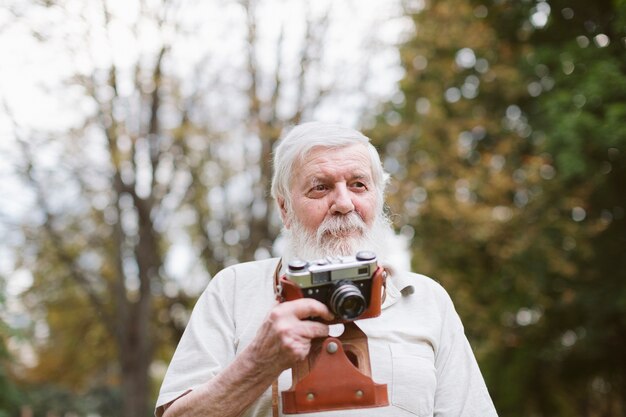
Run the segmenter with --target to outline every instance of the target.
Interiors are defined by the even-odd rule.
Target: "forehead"
[[[368,150],[366,146],[362,144],[353,144],[348,146],[328,148],[326,147],[317,147],[313,148],[302,157],[294,166],[294,180],[305,181],[313,181],[317,179],[333,179],[360,178],[371,179],[372,175],[372,168]]]

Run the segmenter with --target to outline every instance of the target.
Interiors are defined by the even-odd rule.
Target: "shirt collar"
[[[399,300],[402,297],[411,295],[414,291],[414,288],[407,274],[405,273],[388,269],[389,275],[386,281],[386,294],[381,308],[385,309],[389,307]]]

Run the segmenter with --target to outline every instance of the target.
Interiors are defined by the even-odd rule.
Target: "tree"
[[[187,289],[203,286],[212,274],[230,263],[269,256],[279,228],[268,194],[270,151],[283,128],[310,117],[327,102],[362,98],[368,89],[359,90],[369,74],[328,71],[328,65],[349,66],[344,60],[333,61],[325,51],[335,9],[325,6],[310,10],[293,26],[293,15],[271,24],[260,18],[276,5],[258,1],[147,4],[143,2],[122,5],[111,2],[76,4],[68,1],[14,5],[15,25],[24,25],[46,47],[71,52],[60,57],[73,64],[64,85],[51,92],[73,108],[53,128],[35,127],[6,100],[5,110],[18,151],[12,163],[33,214],[18,226],[25,240],[15,252],[17,267],[31,271],[35,283],[22,299],[38,320],[33,339],[40,363],[27,376],[32,384],[56,380],[75,392],[118,385],[123,409],[118,415],[137,416],[152,414],[150,370],[156,358],[170,358],[196,293]],[[269,48],[276,61],[260,56]],[[196,282],[182,282],[184,276],[195,277]],[[228,22],[218,27],[219,16]],[[187,258],[199,260],[180,265]]]
[[[555,257],[547,262],[545,294],[553,301],[545,306],[545,356],[550,353],[555,380],[567,382],[562,397],[546,401],[551,409],[562,410],[563,415],[619,415],[626,408],[625,362],[611,353],[625,347],[624,292],[620,283],[626,278],[626,269],[618,248],[626,229],[623,213],[626,202],[621,185],[626,177],[623,152],[626,147],[626,133],[621,122],[625,116],[626,86],[624,79],[626,72],[626,45],[621,41],[626,33],[624,25],[626,10],[622,1],[605,1],[593,3],[552,1],[544,11],[550,15],[544,29],[535,31],[529,40],[535,52],[527,57],[525,69],[533,98],[523,108],[538,134],[543,138],[540,150],[547,153],[554,162],[556,182],[547,191],[542,204],[556,215],[546,226],[545,245],[554,248]],[[553,89],[534,88],[552,79]]]
[[[624,408],[624,360],[614,352],[624,350],[623,280],[626,269],[619,253],[624,234],[624,193],[620,187],[625,177],[623,161],[624,137],[624,73],[625,67],[623,1],[584,2],[438,1],[408,11],[416,30],[400,48],[406,75],[401,83],[402,94],[389,103],[372,132],[386,151],[386,164],[401,180],[393,191],[391,207],[404,231],[414,238],[414,266],[442,281],[455,300],[501,416],[547,415],[578,416],[620,415]]]
[[[542,181],[537,172],[544,159],[531,153],[532,147],[528,139],[529,129],[516,104],[526,93],[520,72],[516,67],[517,59],[523,48],[501,42],[496,31],[485,19],[488,11],[469,2],[424,2],[424,7],[407,11],[414,25],[414,32],[400,48],[405,75],[400,84],[402,95],[389,104],[370,134],[384,144],[386,166],[399,180],[391,195],[391,209],[403,231],[413,238],[413,263],[415,268],[442,282],[453,295],[481,361],[501,342],[500,326],[492,326],[506,310],[515,312],[526,303],[515,293],[511,294],[510,288],[523,284],[510,260],[533,243],[510,231],[527,227],[521,214],[532,199],[534,190]]]

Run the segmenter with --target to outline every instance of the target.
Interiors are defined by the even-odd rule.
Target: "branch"
[[[248,27],[247,38],[248,45],[247,52],[247,67],[251,80],[250,86],[248,90],[250,126],[258,128],[258,124],[260,119],[261,101],[258,95],[258,73],[255,50],[257,38],[256,29],[256,17],[254,11],[254,7],[251,1],[243,1],[242,4],[245,10],[247,19],[247,29]]]
[[[153,80],[155,87],[151,94],[150,122],[149,122],[147,139],[150,152],[150,158],[152,170],[151,177],[150,197],[155,198],[154,190],[156,182],[156,172],[160,164],[163,152],[160,148],[159,143],[160,126],[158,113],[161,103],[160,99],[162,68],[162,62],[168,47],[164,45],[160,50],[154,70]]]
[[[294,114],[289,118],[289,123],[294,125],[300,123],[305,110],[312,106],[306,104],[306,82],[309,69],[312,63],[317,62],[321,59],[318,52],[317,54],[315,49],[320,49],[324,43],[323,39],[327,33],[329,21],[330,7],[326,12],[319,20],[315,21],[307,18],[304,46],[301,51],[300,58],[300,72],[298,78],[298,83],[296,105]],[[311,103],[315,104],[321,101],[321,97],[326,93],[320,89]],[[315,33],[315,29],[318,29],[318,34]]]

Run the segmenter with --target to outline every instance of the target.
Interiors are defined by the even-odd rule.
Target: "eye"
[[[324,184],[318,184],[309,189],[309,190],[306,195],[310,198],[318,198],[324,196],[328,190],[328,186]]]
[[[368,188],[365,182],[357,181],[353,183],[351,185],[353,188],[366,190]]]

